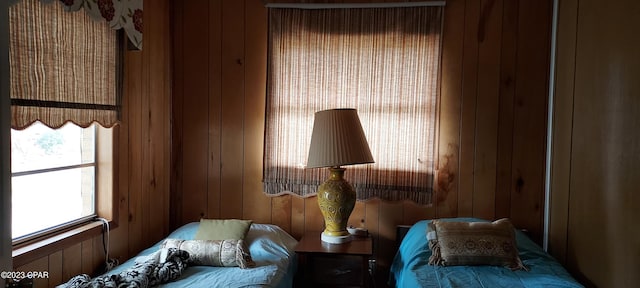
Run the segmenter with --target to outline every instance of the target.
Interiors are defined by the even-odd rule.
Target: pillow
[[[515,238],[514,227],[507,218],[491,222],[448,222],[436,220],[430,222],[427,229],[427,236],[432,254],[429,259],[429,264],[445,266],[464,265],[489,265],[504,266],[513,270],[526,269],[519,258]]]
[[[252,223],[252,220],[224,219],[201,219],[198,229],[194,237],[195,240],[227,240],[231,239],[240,240],[244,239]]]
[[[161,248],[175,248],[189,252],[189,257],[186,262],[192,265],[227,267],[239,267],[243,269],[255,266],[248,249],[245,249],[244,240],[193,240],[171,239],[167,239],[162,243]]]

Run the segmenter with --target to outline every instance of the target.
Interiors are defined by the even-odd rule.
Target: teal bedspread
[[[501,287],[510,288],[525,288],[542,287],[546,288],[563,287],[584,287],[571,277],[569,273],[551,256],[543,251],[544,250],[520,231],[516,231],[516,239],[519,255],[524,264],[531,271],[512,271],[504,267],[490,266],[451,266],[447,267],[428,265],[428,259],[431,254],[426,239],[426,231],[429,220],[422,220],[413,225],[403,240],[392,263],[389,283],[393,287],[453,288],[460,287],[470,288],[477,287],[497,288]],[[485,221],[479,219],[469,218],[451,218],[444,221]]]
[[[267,224],[259,224],[253,223],[245,239],[253,260],[256,264],[256,268],[242,269],[235,267],[190,266],[186,268],[181,276],[175,281],[158,286],[159,287],[215,287],[228,288],[251,287],[292,287],[296,264],[294,249],[297,241],[278,226]],[[170,234],[167,238],[180,239],[192,239],[200,223],[194,222],[181,227]],[[162,241],[141,252],[135,257],[105,274],[116,274],[134,264],[135,258],[148,255],[158,250]]]

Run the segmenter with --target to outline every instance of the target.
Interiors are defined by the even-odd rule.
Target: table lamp
[[[349,242],[351,238],[350,234],[346,229],[349,217],[355,205],[356,193],[352,186],[343,178],[345,169],[340,166],[348,165],[370,163],[374,161],[358,116],[356,109],[332,109],[315,112],[314,122],[307,164],[306,168],[312,168],[329,167],[330,175],[329,179],[318,187],[317,192],[318,204],[323,215],[326,229],[322,232],[321,240],[328,243],[337,244]]]

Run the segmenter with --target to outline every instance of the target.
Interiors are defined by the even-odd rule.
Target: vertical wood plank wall
[[[122,121],[116,132],[115,142],[118,164],[116,174],[119,211],[119,227],[111,231],[111,257],[123,261],[159,240],[169,232],[170,166],[170,114],[171,110],[170,101],[171,74],[170,65],[170,16],[168,0],[144,2],[144,47],[142,51],[126,51],[124,57],[124,92]],[[71,245],[29,263],[17,264],[16,271],[49,271],[49,279],[35,279],[34,287],[53,287],[80,273],[94,274],[104,261],[104,255],[101,235]]]
[[[290,196],[271,198],[262,195],[260,183],[266,82],[267,14],[261,0],[187,1],[162,0],[145,2],[145,50],[125,53],[125,101],[123,119],[117,133],[119,227],[111,233],[111,256],[122,261],[146,247],[180,224],[204,217],[227,218],[236,217],[277,224],[298,238],[306,231],[322,229],[322,221],[315,198],[304,199]],[[407,203],[390,203],[373,200],[357,204],[350,224],[366,226],[375,238],[376,255],[382,265],[393,255],[394,226],[432,217],[473,216],[487,218],[511,217],[518,226],[531,230],[539,242],[542,232],[543,183],[551,1],[449,0],[445,9],[441,87],[438,174],[433,206],[425,207]],[[554,131],[550,251],[588,286],[611,287],[634,287],[640,285],[637,243],[640,238],[634,223],[640,209],[637,197],[638,144],[638,101],[632,95],[637,92],[638,42],[628,27],[637,27],[638,2],[628,0],[606,3],[590,0],[560,1]],[[49,271],[49,279],[37,279],[34,287],[52,287],[79,273],[92,273],[103,262],[102,237],[93,237],[27,263],[21,263],[15,270]]]
[[[640,232],[637,221],[640,216],[640,197],[638,193],[640,164],[640,83],[640,39],[636,37],[640,21],[640,3],[632,0],[611,1],[607,2],[591,0],[568,0],[559,2],[557,57],[553,133],[550,234],[549,251],[563,263],[576,278],[588,287],[640,287]]]
[[[443,32],[441,109],[437,181],[434,205],[427,207],[406,202],[392,203],[375,200],[357,203],[349,224],[366,227],[373,233],[377,259],[381,265],[386,265],[394,254],[395,224],[412,224],[421,218],[471,216],[492,219],[511,216],[517,226],[530,230],[534,238],[540,243],[543,229],[544,183],[547,115],[549,55],[552,1],[512,0],[450,0],[446,2]],[[217,0],[173,1],[171,9],[173,22],[173,52],[171,206],[171,228],[201,218],[245,218],[260,223],[275,223],[299,239],[305,231],[322,230],[323,222],[315,197],[304,199],[292,196],[268,197],[263,194],[261,180],[266,78],[267,34],[267,10],[261,0]]]

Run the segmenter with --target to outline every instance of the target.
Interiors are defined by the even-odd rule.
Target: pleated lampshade
[[[331,109],[316,112],[315,116],[310,146],[306,168],[332,167],[337,166],[370,163],[374,162],[371,152],[359,119],[356,109]]]

